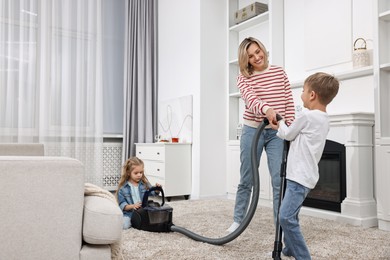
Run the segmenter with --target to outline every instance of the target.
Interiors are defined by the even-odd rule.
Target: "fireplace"
[[[339,144],[345,147],[345,161],[341,160],[339,166],[335,157],[336,152],[332,149],[330,154],[323,158],[320,167],[320,176],[318,188],[322,181],[327,182],[329,181],[323,178],[324,174],[325,168],[345,168],[345,179],[341,178],[339,183],[346,183],[340,187],[346,187],[344,191],[340,188],[340,197],[337,199],[332,195],[325,201],[316,201],[310,206],[306,206],[302,207],[301,212],[307,215],[326,218],[354,225],[366,227],[378,226],[377,209],[376,202],[374,198],[373,150],[374,138],[373,132],[374,122],[374,114],[370,113],[358,113],[330,115],[330,128],[327,139]],[[338,199],[342,200],[341,205],[341,211],[337,206],[336,211],[319,208],[327,204],[333,204]],[[313,193],[309,195],[314,196],[317,200],[318,194]],[[330,166],[323,167],[322,163],[328,164]],[[332,190],[333,186],[326,189]],[[328,195],[334,193],[328,191]],[[323,154],[328,154],[328,151]]]
[[[326,142],[322,157],[319,163],[319,180],[316,186],[308,195],[303,204],[305,206],[338,212],[341,212],[341,204],[346,196],[346,184],[345,145],[330,140],[326,140]]]

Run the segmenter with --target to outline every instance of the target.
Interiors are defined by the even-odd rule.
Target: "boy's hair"
[[[269,61],[268,56],[268,52],[265,47],[260,41],[255,38],[251,37],[248,37],[243,40],[240,45],[238,51],[238,58],[239,66],[241,74],[247,78],[251,76],[252,75],[254,70],[253,66],[249,64],[249,60],[247,50],[252,43],[257,44],[264,54],[264,62],[265,66],[268,66]]]
[[[133,170],[135,166],[144,166],[144,162],[140,159],[137,157],[129,157],[131,158],[127,159],[123,166],[122,165],[121,176],[118,184],[118,188],[116,191],[116,196],[118,199],[118,193],[121,187],[130,179],[131,173]],[[147,190],[148,188],[149,190],[149,186],[148,184],[149,182],[144,173],[143,174],[141,181],[145,184]]]
[[[307,78],[306,79],[304,83],[305,84],[313,91],[318,95],[319,102],[324,105],[328,105],[333,99],[337,94],[339,89],[339,81],[333,76],[329,74],[321,72],[320,72],[313,74]]]

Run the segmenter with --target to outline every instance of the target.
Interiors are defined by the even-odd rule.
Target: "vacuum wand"
[[[288,141],[284,141],[284,147],[283,151],[281,167],[280,172],[281,181],[278,205],[279,205],[277,213],[276,226],[275,238],[274,245],[274,249],[272,253],[272,258],[277,260],[281,260],[281,254],[283,246],[282,239],[282,229],[280,225],[279,215],[280,211],[280,206],[284,196],[285,191],[286,179],[287,158],[288,154],[289,147],[289,143]],[[280,121],[282,118],[278,113],[277,116],[277,121]]]
[[[286,184],[286,175],[287,159],[289,147],[289,143],[288,141],[284,141],[284,145],[282,161],[280,173],[281,181],[280,188],[279,201],[279,205],[277,213],[276,226],[275,238],[274,245],[274,249],[272,253],[272,255],[273,259],[280,260],[281,258],[281,252],[283,247],[282,238],[282,229],[280,225],[279,215],[280,211],[280,206],[284,196]]]

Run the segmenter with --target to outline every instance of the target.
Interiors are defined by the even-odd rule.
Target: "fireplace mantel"
[[[377,218],[376,201],[374,199],[374,166],[373,161],[374,139],[374,113],[353,113],[349,114],[344,114],[330,115],[330,130],[327,139],[346,145],[346,197],[341,205],[341,213],[332,212],[328,211],[305,207],[302,208],[302,213],[309,215],[321,217],[340,221],[358,226],[370,227],[377,226],[378,221]]]

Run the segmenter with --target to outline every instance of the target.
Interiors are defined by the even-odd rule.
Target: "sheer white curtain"
[[[78,159],[86,166],[86,181],[101,186],[103,173],[102,160],[103,145],[102,49],[101,0],[0,0],[0,142],[36,143],[45,143],[45,154],[53,156],[66,156]]]

